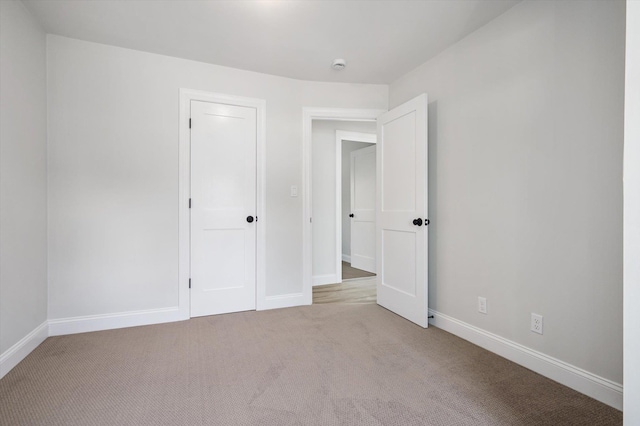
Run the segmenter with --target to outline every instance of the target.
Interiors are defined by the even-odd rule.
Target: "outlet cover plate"
[[[543,316],[533,313],[531,315],[531,331],[542,335],[543,333]]]
[[[478,297],[478,312],[485,314],[487,314],[487,302],[486,298],[482,297]]]

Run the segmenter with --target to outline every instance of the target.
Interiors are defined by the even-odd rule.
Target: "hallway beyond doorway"
[[[365,304],[376,303],[377,299],[375,274],[351,267],[350,263],[342,261],[342,270],[343,282],[339,283],[313,287],[313,304],[338,303],[348,303]]]

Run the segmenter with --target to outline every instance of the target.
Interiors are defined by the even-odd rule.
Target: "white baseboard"
[[[258,308],[258,310],[266,310],[283,308],[299,306],[306,305],[304,295],[303,293],[291,293],[293,294],[288,294],[276,296],[267,296],[262,304]]]
[[[0,378],[3,377],[48,337],[49,331],[48,321],[44,321],[44,322],[15,344],[10,348],[0,355]]]
[[[352,258],[351,267],[354,267],[355,262],[357,266],[354,268],[366,271],[372,273],[376,274],[376,263],[375,258],[367,257],[358,255],[354,255]]]
[[[139,311],[134,311],[111,314],[96,315],[55,319],[49,320],[49,335],[54,336],[80,333],[146,325],[155,324],[185,320],[178,307],[165,308]]]
[[[339,282],[338,278],[336,274],[329,274],[325,275],[317,275],[312,277],[312,285],[315,286],[331,284],[334,284]]]
[[[474,326],[433,310],[429,309],[429,314],[435,316],[429,323],[503,357],[538,373],[617,409],[622,410],[623,402],[623,386],[557,359],[544,354]]]
[[[349,263],[351,263],[351,256],[346,254],[342,254],[342,261]]]

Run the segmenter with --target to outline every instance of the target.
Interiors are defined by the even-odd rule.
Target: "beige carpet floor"
[[[0,424],[9,425],[431,425],[622,425],[622,413],[436,328],[422,329],[374,304],[324,304],[296,308],[205,317],[182,322],[49,338],[0,381]]]

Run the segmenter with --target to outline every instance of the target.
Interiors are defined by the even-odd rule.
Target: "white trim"
[[[265,299],[263,309],[266,310],[271,309],[275,309],[299,306],[306,304],[305,302],[304,293],[293,293],[289,294],[274,296],[267,296]]]
[[[349,263],[351,263],[351,256],[346,254],[342,254],[342,261]]]
[[[350,131],[336,130],[336,143],[342,143],[342,141],[350,141],[377,144],[377,133],[354,132]]]
[[[312,208],[312,198],[311,183],[312,171],[311,166],[312,120],[361,121],[375,122],[378,116],[387,111],[378,109],[354,109],[332,108],[312,108],[304,107],[303,112],[303,130],[302,151],[303,159],[302,176],[303,186],[302,191],[303,213],[302,217],[303,239],[303,304],[312,304],[312,228],[311,224]]]
[[[537,351],[436,311],[429,309],[429,314],[435,317],[428,322],[439,328],[455,335],[529,369],[584,394],[615,408],[621,410],[623,401],[623,386],[619,384]]]
[[[186,89],[180,89],[180,130],[179,154],[179,301],[180,319],[190,319],[190,294],[188,281],[190,273],[190,217],[188,203],[190,196],[190,131],[189,127],[190,109],[190,104],[192,100],[255,108],[257,112],[257,209],[256,213],[257,219],[256,284],[256,310],[270,309],[266,294],[266,149],[266,100],[250,98]]]
[[[340,283],[342,281],[340,273],[340,280],[337,279],[339,278],[337,274],[327,274],[325,275],[319,275],[313,276],[312,281],[312,285],[314,286],[318,286],[332,284]]]
[[[348,131],[336,130],[336,142],[335,146],[336,152],[336,188],[335,192],[336,196],[336,235],[335,239],[336,243],[336,283],[342,282],[342,267],[341,263],[344,255],[341,255],[342,251],[342,145],[344,141],[352,141],[376,144],[377,140],[377,134],[373,133],[356,132]]]
[[[0,378],[4,377],[5,375],[27,356],[49,336],[49,330],[48,321],[45,321],[0,355]]]
[[[637,308],[640,304],[640,224],[637,219],[640,215],[640,122],[638,118],[640,114],[640,2],[628,0],[626,4],[625,108],[624,133],[623,178],[624,221],[623,226],[623,310],[624,314],[623,331],[623,380],[625,387],[624,400],[624,425],[640,425],[640,352],[640,312]]]
[[[54,319],[49,320],[49,336],[67,335],[72,334],[105,330],[156,324],[179,321],[187,319],[182,317],[182,310],[178,307],[165,308],[136,311],[132,311],[109,314],[94,315]]]
[[[370,280],[376,281],[377,279],[378,278],[374,275],[375,276],[370,276],[355,278],[345,279],[344,278],[343,283],[349,283],[359,281],[372,281]]]

